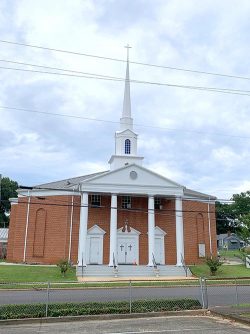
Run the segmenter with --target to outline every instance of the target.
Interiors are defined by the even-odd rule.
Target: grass
[[[75,274],[75,268],[72,268],[67,272],[65,277],[62,276],[58,267],[50,266],[40,266],[36,265],[32,266],[18,265],[0,265],[0,288],[3,289],[38,289],[47,288],[47,282],[51,282],[51,288],[93,288],[97,287],[102,288],[106,288],[127,287],[129,283],[128,281],[113,282],[94,282],[78,283]],[[209,269],[206,264],[189,266],[193,274],[198,279],[194,280],[158,281],[132,281],[132,286],[137,287],[150,287],[152,286],[159,287],[190,286],[199,285],[198,277],[217,278],[217,279],[224,278],[232,278],[232,280],[224,281],[208,281],[208,284],[234,284],[234,278],[247,277],[250,277],[250,270],[243,265],[222,266],[220,267],[216,276],[210,276]],[[241,284],[249,284],[249,280],[245,282],[241,281]],[[17,284],[12,284],[12,282],[19,283]],[[39,284],[39,282],[44,282],[43,284]],[[30,282],[31,284],[26,284]]]
[[[47,282],[49,281],[54,282],[73,281],[77,281],[76,277],[75,268],[71,268],[66,274],[65,277],[62,276],[58,267],[50,266],[40,266],[10,265],[0,265],[0,282]]]
[[[232,259],[235,257],[239,258],[240,256],[241,258],[242,253],[238,250],[219,250],[219,253],[222,258],[224,257]]]
[[[201,264],[203,265],[197,265],[191,266],[189,267],[193,275],[198,277],[217,278],[232,278],[249,277],[250,279],[250,269],[247,269],[244,264],[240,265],[223,265],[219,268],[217,273],[216,276],[211,276],[208,266],[205,264]]]

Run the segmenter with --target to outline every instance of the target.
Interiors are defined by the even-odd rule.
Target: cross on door
[[[124,245],[120,245],[121,251],[122,253],[124,246]]]
[[[131,252],[132,247],[131,243],[128,247]]]

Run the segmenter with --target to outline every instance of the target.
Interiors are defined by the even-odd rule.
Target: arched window
[[[131,146],[131,141],[128,139],[126,139],[125,142],[125,154],[130,154]]]

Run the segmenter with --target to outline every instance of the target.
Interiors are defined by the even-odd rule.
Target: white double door
[[[118,237],[118,243],[117,247],[118,247],[117,251],[118,257],[118,264],[138,264],[138,254],[137,256],[138,250],[138,246],[136,243],[136,238],[122,237]]]

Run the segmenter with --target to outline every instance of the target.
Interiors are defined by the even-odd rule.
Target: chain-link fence
[[[97,282],[89,282],[83,283],[77,282],[49,283],[0,283],[0,319],[6,319],[36,317],[47,317],[104,314],[116,314],[171,311],[193,309],[204,309],[216,306],[238,305],[250,303],[250,279],[210,280],[202,278],[198,280],[174,281],[143,281]]]

